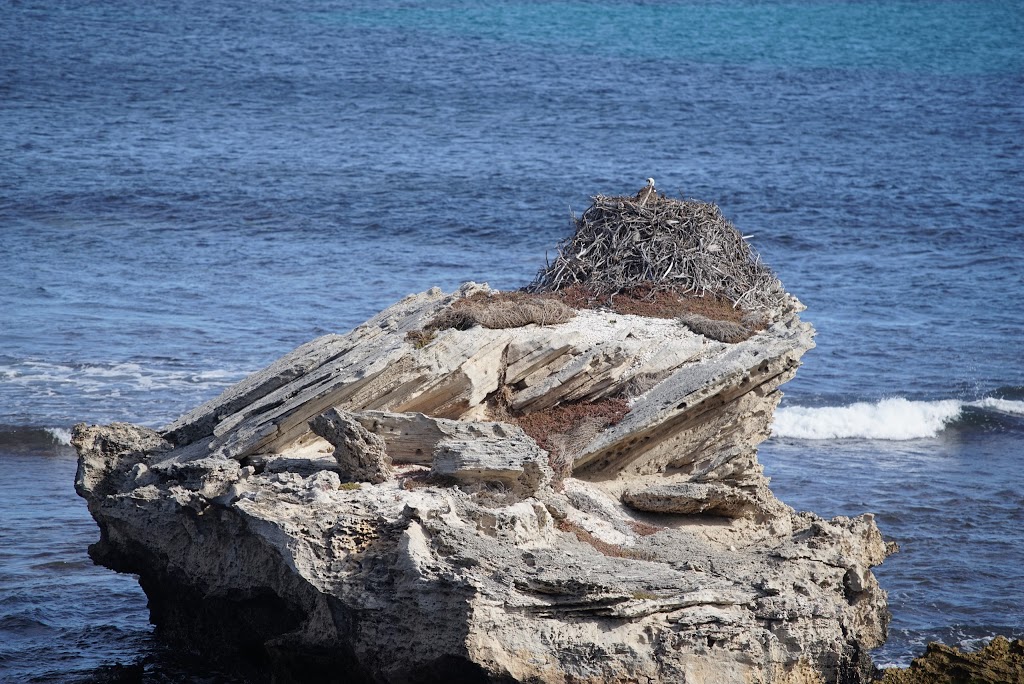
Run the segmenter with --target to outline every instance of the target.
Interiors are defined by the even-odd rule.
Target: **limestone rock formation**
[[[140,576],[160,637],[237,668],[253,680],[365,682],[423,681],[773,683],[870,681],[869,649],[883,642],[887,619],[886,600],[871,571],[888,553],[871,516],[826,520],[790,509],[773,495],[756,457],[756,446],[768,436],[780,385],[793,376],[803,353],[813,345],[813,330],[791,311],[745,341],[727,344],[696,333],[679,321],[584,310],[559,324],[504,328],[441,329],[431,336],[415,334],[459,300],[489,290],[471,283],[451,295],[436,289],[408,297],[346,335],[328,335],[305,345],[158,431],[122,424],[74,428],[80,463],[76,485],[101,529],[100,541],[89,549],[96,562]],[[629,410],[618,423],[543,435],[522,430],[525,416],[626,401]]]
[[[354,481],[365,481],[379,485],[395,476],[383,439],[364,428],[354,415],[340,409],[329,409],[309,422],[310,429],[333,446],[335,459],[342,468],[344,474]]]

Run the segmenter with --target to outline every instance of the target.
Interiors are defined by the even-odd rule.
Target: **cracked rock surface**
[[[413,682],[417,681],[763,683],[868,682],[873,671],[866,651],[884,642],[888,614],[884,595],[871,571],[888,552],[871,515],[827,520],[791,509],[773,495],[756,457],[756,446],[768,437],[779,386],[794,375],[802,354],[813,345],[813,330],[793,312],[747,340],[730,345],[698,335],[679,322],[586,310],[561,325],[441,330],[424,345],[407,338],[459,298],[488,290],[471,283],[450,295],[436,289],[406,298],[346,335],[327,335],[303,346],[158,431],[135,425],[75,426],[73,442],[81,455],[75,489],[86,499],[102,535],[89,552],[98,563],[140,576],[160,638],[233,667],[253,681]],[[608,399],[629,400],[629,413],[608,428],[579,431],[547,452],[515,422],[522,415]]]

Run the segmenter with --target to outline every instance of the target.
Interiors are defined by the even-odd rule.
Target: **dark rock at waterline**
[[[984,648],[975,652],[965,652],[953,647],[937,643],[930,643],[924,656],[915,659],[907,669],[890,668],[886,670],[881,680],[882,684],[1019,684],[1024,683],[1024,639],[1011,641],[998,635]]]

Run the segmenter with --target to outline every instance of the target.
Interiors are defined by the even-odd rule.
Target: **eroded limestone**
[[[768,436],[780,385],[794,374],[802,354],[813,345],[811,328],[792,313],[745,341],[727,345],[695,334],[678,322],[588,310],[559,325],[440,331],[424,344],[407,338],[453,301],[487,289],[471,283],[455,293],[431,292],[410,296],[346,335],[321,337],[157,432],[134,426],[75,426],[74,441],[80,452],[78,488],[100,526],[102,539],[90,549],[97,562],[139,575],[162,635],[243,670],[256,651],[266,665],[244,673],[251,678],[375,682],[438,681],[772,683],[807,681],[865,683],[871,668],[865,652],[885,640],[886,600],[871,571],[888,552],[871,516],[826,520],[790,509],[773,496],[756,457],[756,446]],[[615,426],[578,437],[570,452],[549,454],[514,424],[517,416],[563,403],[628,397],[631,411]],[[571,470],[561,480],[548,463],[569,457]]]

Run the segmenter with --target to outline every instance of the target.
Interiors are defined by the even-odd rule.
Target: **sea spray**
[[[886,440],[906,440],[933,437],[949,423],[960,415],[964,404],[957,400],[944,400],[928,402],[909,400],[899,397],[880,400],[876,403],[858,402],[847,406],[814,408],[806,407],[783,407],[776,412],[772,435],[779,437],[816,440],[856,438]]]
[[[990,397],[974,402],[972,402],[968,405],[1005,414],[1017,416],[1024,416],[1024,401],[1020,401]]]
[[[927,401],[915,401],[900,397],[881,399],[875,403],[857,402],[849,405],[828,407],[782,407],[776,411],[773,427],[773,437],[811,440],[860,439],[896,441],[932,438],[954,423],[966,418],[965,409],[1008,416],[1024,416],[1024,402],[990,397],[970,402],[954,399]]]
[[[71,432],[68,428],[62,427],[49,427],[44,429],[53,439],[55,443],[66,446],[71,446]]]

